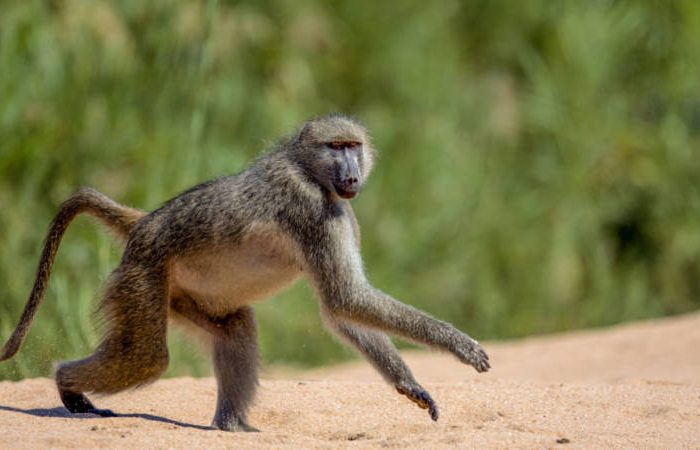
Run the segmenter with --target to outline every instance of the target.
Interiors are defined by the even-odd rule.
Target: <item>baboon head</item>
[[[307,122],[296,137],[294,147],[299,156],[300,161],[310,177],[333,195],[345,199],[350,199],[356,196],[359,192],[372,167],[374,156],[374,151],[367,133],[363,126],[351,119],[338,115],[332,115],[319,118]]]

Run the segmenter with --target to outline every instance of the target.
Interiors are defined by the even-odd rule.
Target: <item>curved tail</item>
[[[80,213],[87,213],[95,217],[124,240],[136,222],[146,214],[142,211],[124,206],[95,190],[90,188],[81,188],[61,205],[58,213],[52,222],[45,240],[43,250],[38,267],[34,285],[17,327],[0,352],[0,361],[9,359],[18,351],[23,340],[43,299],[54,260],[62,237],[71,221]]]

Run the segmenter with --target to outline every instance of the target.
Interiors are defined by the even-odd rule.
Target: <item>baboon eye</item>
[[[335,150],[340,150],[351,149],[356,147],[360,145],[358,142],[342,141],[332,141],[327,143],[328,147]]]

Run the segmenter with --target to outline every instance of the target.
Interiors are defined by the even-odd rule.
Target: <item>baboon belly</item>
[[[266,243],[262,243],[256,240],[236,247],[216,250],[178,258],[173,264],[171,270],[171,291],[173,295],[184,293],[196,300],[205,309],[214,314],[225,314],[243,305],[266,298],[288,286],[301,275],[301,268],[288,255],[266,247]]]

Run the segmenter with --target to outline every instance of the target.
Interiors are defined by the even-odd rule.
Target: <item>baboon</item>
[[[82,188],[62,204],[48,231],[32,292],[15,331],[1,351],[0,361],[16,354],[43,297],[59,242],[69,223],[79,212],[91,214],[126,241],[122,259],[107,281],[100,309],[106,320],[105,333],[94,354],[84,359],[59,364],[54,375],[62,401],[70,412],[114,416],[113,411],[95,408],[85,393],[113,393],[153,381],[162,374],[168,363],[166,336],[169,316],[203,328],[211,339],[217,387],[217,406],[212,425],[224,431],[256,431],[247,421],[247,413],[257,386],[258,349],[252,304],[281,290],[305,274],[318,295],[322,317],[327,326],[363,354],[389,383],[437,420],[439,410],[430,395],[418,384],[385,332],[452,353],[481,373],[489,369],[488,355],[475,340],[448,324],[400,302],[370,285],[365,275],[360,252],[360,230],[349,201],[358,194],[371,170],[376,155],[366,130],[354,120],[337,114],[310,120],[293,136],[286,138],[240,173],[205,182],[178,195],[150,214],[123,206],[90,188]]]

